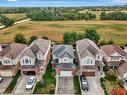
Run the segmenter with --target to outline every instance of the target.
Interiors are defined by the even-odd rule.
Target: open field
[[[15,13],[11,14],[2,14],[5,15],[10,18],[16,21],[22,20],[27,18],[26,15],[27,14],[21,13]]]
[[[127,21],[46,21],[36,22],[30,21],[28,22],[23,23],[4,29],[0,30],[0,41],[3,42],[9,42],[14,40],[14,38],[15,34],[19,33],[23,33],[25,36],[27,40],[31,37],[29,36],[35,35],[39,37],[47,36],[47,37],[53,41],[62,41],[62,34],[65,32],[77,31],[78,32],[84,32],[85,29],[89,27],[96,28],[98,32],[101,36],[101,39],[110,40],[108,39],[113,39],[116,43],[117,44],[123,44],[127,42]]]

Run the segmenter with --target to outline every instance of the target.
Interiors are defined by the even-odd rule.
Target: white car
[[[34,76],[30,76],[32,77],[29,77],[27,82],[26,85],[26,89],[28,90],[32,89],[35,84],[36,80],[36,77]]]
[[[3,79],[0,75],[0,84],[3,80]]]

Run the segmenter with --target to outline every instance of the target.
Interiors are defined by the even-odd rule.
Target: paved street
[[[16,88],[14,92],[16,94],[28,94],[32,93],[33,89],[31,90],[26,90],[26,83],[28,79],[28,76],[23,76],[21,80]]]
[[[83,95],[105,95],[103,90],[100,84],[99,79],[96,78],[98,77],[87,77],[87,78],[89,85],[89,90],[88,91],[84,91],[82,90]]]
[[[73,77],[62,77],[58,78],[58,87],[57,94],[74,94],[74,88],[73,81]]]
[[[2,82],[1,84],[0,82],[0,94],[4,93],[4,92],[10,83],[12,79],[13,78],[4,78]]]

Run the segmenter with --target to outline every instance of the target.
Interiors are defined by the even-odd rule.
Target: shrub
[[[108,67],[110,66],[105,65],[103,68],[104,73],[105,72],[108,72],[110,68]]]
[[[105,78],[109,80],[110,81],[116,81],[117,77],[117,76],[116,72],[112,69],[109,69],[107,73],[106,74]]]
[[[101,86],[104,90],[105,95],[109,95],[108,94],[106,90],[104,82],[106,80],[104,78],[100,78],[100,82]]]
[[[37,39],[37,36],[31,36],[30,39],[29,44],[33,42],[33,41]]]
[[[99,42],[99,46],[106,45],[107,43],[104,39]]]
[[[124,86],[124,84],[123,80],[118,79],[117,81],[116,79],[116,83],[121,87],[124,88],[123,84]]]
[[[48,37],[44,36],[41,38],[44,39],[48,40]]]
[[[114,44],[114,42],[111,38],[107,43],[108,44]]]
[[[26,42],[25,36],[23,34],[19,33],[15,35],[15,42],[17,43],[21,43],[25,44]]]

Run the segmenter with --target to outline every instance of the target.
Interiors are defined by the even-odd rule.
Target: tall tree
[[[23,34],[19,33],[15,35],[15,42],[17,43],[21,43],[25,44],[26,42],[25,36]]]
[[[100,35],[97,33],[96,29],[91,28],[87,28],[85,32],[85,38],[87,38],[94,41],[96,43],[98,43],[100,39]]]
[[[31,36],[30,39],[29,44],[33,42],[33,41],[37,39],[37,36]]]
[[[14,23],[15,22],[11,19],[3,15],[0,15],[0,22],[4,25],[6,26],[4,27],[8,27],[13,25]]]

